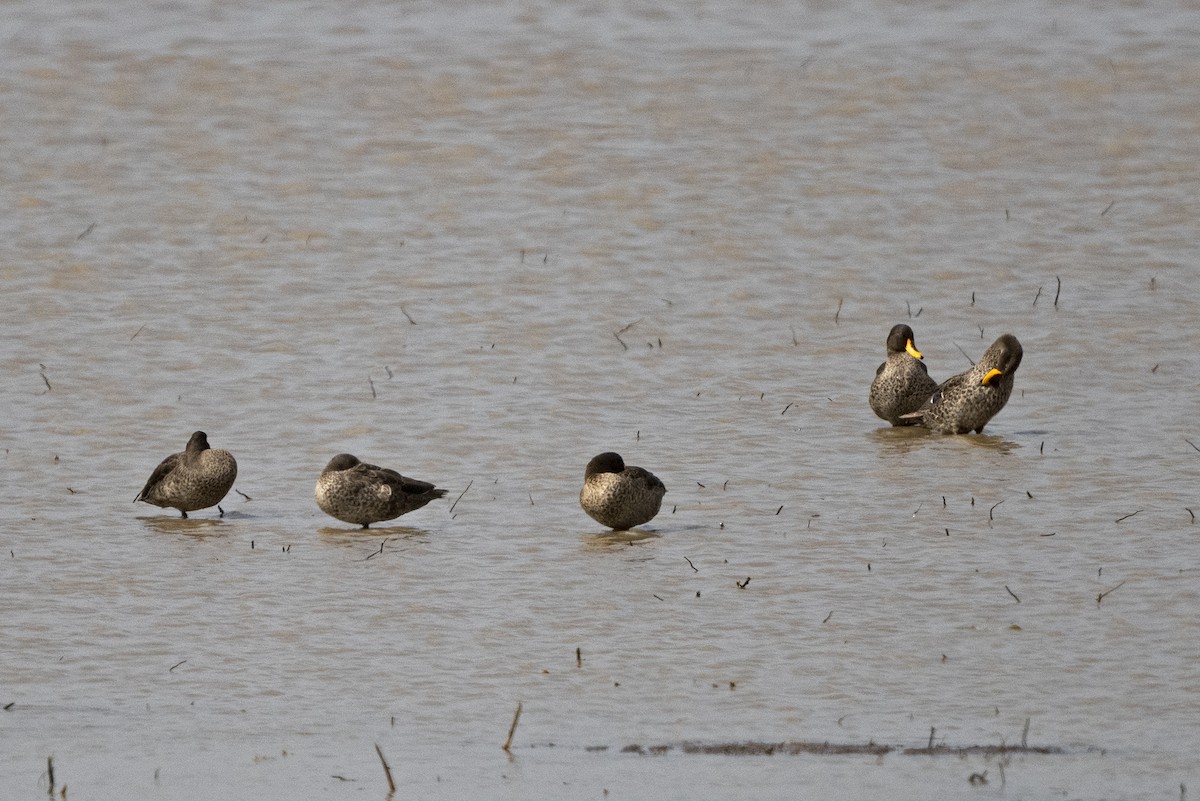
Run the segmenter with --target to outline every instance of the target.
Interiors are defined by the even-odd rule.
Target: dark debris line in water
[[[642,755],[661,755],[677,750],[687,754],[739,756],[806,755],[860,755],[883,756],[892,753],[915,756],[954,756],[981,755],[987,757],[999,755],[1025,754],[1054,755],[1066,754],[1067,750],[1054,746],[1001,745],[982,745],[960,746],[934,745],[922,747],[907,747],[870,743],[862,744],[798,741],[776,742],[747,741],[738,743],[706,743],[687,742],[650,746],[631,744],[621,748],[621,753],[634,753]],[[592,751],[607,750],[596,745],[585,750]]]

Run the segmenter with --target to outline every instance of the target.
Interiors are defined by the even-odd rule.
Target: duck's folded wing
[[[151,492],[152,488],[162,481],[174,470],[184,456],[183,452],[170,455],[160,463],[155,469],[141,491],[135,499],[135,502],[144,498]]]
[[[955,376],[941,383],[930,397],[921,407],[914,411],[901,415],[899,419],[916,422],[920,422],[928,411],[941,402],[944,392],[948,388],[961,378],[961,376]],[[926,366],[921,363],[923,369]]]
[[[665,484],[653,474],[641,467],[632,466],[625,468],[630,477],[645,484],[650,489],[655,489],[662,488],[665,492]]]
[[[383,468],[375,468],[378,480],[389,485],[394,492],[400,492],[406,495],[420,495],[436,490],[435,484],[407,477],[394,470]],[[439,494],[444,495],[446,491],[442,490]]]

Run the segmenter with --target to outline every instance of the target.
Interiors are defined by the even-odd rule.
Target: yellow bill
[[[981,383],[985,386],[989,386],[993,379],[1003,375],[1002,371],[993,368],[984,376]]]
[[[905,348],[908,354],[917,359],[923,359],[922,353],[916,349],[911,339],[908,339]]]

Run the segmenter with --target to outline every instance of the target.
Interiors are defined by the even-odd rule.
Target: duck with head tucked
[[[943,382],[924,406],[906,417],[935,432],[952,434],[981,433],[986,424],[1004,407],[1012,392],[1015,375],[1023,356],[1023,348],[1015,336],[1004,333],[987,349],[974,367]]]
[[[448,490],[436,488],[434,484],[406,477],[395,471],[362,462],[351,454],[339,454],[330,461],[321,473],[315,488],[316,503],[322,511],[339,520],[369,528],[369,524],[393,519],[424,506],[433,500],[445,496]]]
[[[920,408],[937,388],[937,383],[929,376],[921,352],[914,346],[914,333],[907,324],[898,324],[891,329],[886,340],[887,358],[878,368],[869,393],[869,403],[876,415],[896,426],[914,425],[916,421],[902,417]]]
[[[662,481],[641,467],[626,466],[621,456],[613,452],[605,452],[591,459],[585,469],[585,482],[580,494],[580,503],[584,511],[596,521],[617,531],[627,530],[652,520],[659,511],[666,488]]]
[[[203,509],[219,504],[231,488],[237,476],[237,463],[228,449],[211,449],[204,431],[196,431],[191,436],[184,451],[170,455],[157,466],[134,502],[141,501],[164,508],[179,509],[183,518],[187,518],[187,512]]]

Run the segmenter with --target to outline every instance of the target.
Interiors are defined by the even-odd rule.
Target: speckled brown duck
[[[912,425],[918,421],[902,417],[921,408],[937,388],[937,384],[928,374],[922,353],[915,347],[913,330],[907,324],[898,324],[891,329],[886,340],[887,358],[878,368],[869,393],[869,403],[876,415],[895,426]]]
[[[228,449],[211,449],[204,431],[196,431],[191,436],[184,451],[170,455],[157,466],[134,502],[141,501],[164,508],[176,508],[185,519],[188,512],[207,508],[218,504],[232,487],[237,475],[236,461]]]
[[[330,461],[321,473],[315,488],[315,499],[320,509],[331,517],[366,528],[372,523],[394,519],[424,506],[433,500],[445,496],[448,490],[436,488],[434,484],[406,477],[393,470],[362,462],[351,454],[339,454]]]
[[[1004,333],[987,349],[974,367],[943,382],[923,407],[907,416],[930,430],[941,433],[965,434],[974,431],[979,434],[988,422],[1004,407],[1012,392],[1016,371],[1023,357],[1023,348],[1015,336]]]
[[[658,514],[666,490],[665,485],[655,475],[638,466],[626,466],[621,456],[612,452],[605,452],[591,459],[585,470],[585,482],[580,494],[580,503],[584,511],[597,522],[618,531],[630,529],[650,521]]]

